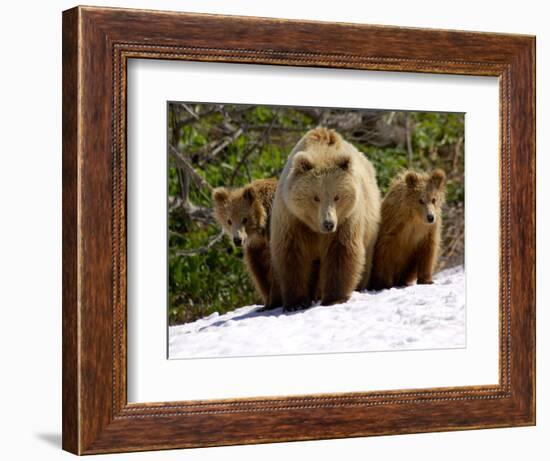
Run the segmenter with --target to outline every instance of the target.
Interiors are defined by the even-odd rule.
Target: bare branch
[[[169,149],[170,153],[178,166],[184,170],[193,180],[198,186],[206,189],[210,192],[212,191],[212,187],[194,168],[187,158],[180,153],[173,145],[169,145]]]
[[[251,154],[259,147],[264,143],[274,125],[275,122],[278,118],[278,112],[276,112],[268,125],[255,143],[244,153],[239,161],[235,167],[232,174],[230,178],[230,184],[233,185],[236,177],[240,169],[246,161]],[[247,175],[250,181],[250,174],[248,173]]]
[[[460,136],[455,145],[453,158],[452,167],[452,172],[454,173],[457,171],[458,163],[460,156],[461,155],[464,141],[464,137]]]
[[[195,116],[191,116],[174,121],[174,131],[177,133],[182,127],[186,125],[193,124],[199,121],[203,118],[221,110],[222,106],[220,105],[215,105],[201,113],[194,112]],[[174,109],[179,108],[185,109],[183,108],[181,103],[170,103],[173,105]]]
[[[213,216],[213,213],[211,209],[193,204],[189,200],[185,201],[178,197],[169,197],[169,213],[171,214],[180,211],[184,213],[188,218],[195,222],[199,222],[205,224],[215,224],[216,222]]]
[[[412,137],[411,128],[412,123],[409,115],[408,113],[405,115],[406,119],[405,125],[406,133],[406,143],[408,155],[408,165],[409,169],[412,166],[413,158]]]
[[[187,237],[187,236],[179,232],[174,231],[169,229],[168,234],[169,232],[169,236],[179,237],[180,238],[185,240]]]
[[[199,116],[186,104],[184,103],[180,103],[181,106],[196,120],[200,120]]]
[[[243,129],[239,128],[230,136],[221,142],[208,154],[204,158],[200,163],[201,166],[208,162],[226,147],[232,143],[243,133]]]
[[[224,234],[222,230],[217,234],[209,239],[206,245],[201,247],[189,250],[177,250],[173,252],[171,256],[181,257],[197,255],[201,254],[205,254],[209,249],[222,239]]]
[[[189,179],[189,175],[185,174],[183,170],[181,168],[177,167],[178,180],[180,185],[180,195],[183,201],[188,201],[190,183]]]

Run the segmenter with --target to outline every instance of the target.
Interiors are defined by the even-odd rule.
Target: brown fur
[[[285,311],[309,307],[314,299],[319,298],[324,306],[346,301],[355,288],[362,285],[362,279],[370,273],[373,251],[379,222],[380,196],[373,167],[366,157],[334,131],[322,127],[308,132],[297,144],[290,154],[280,179],[273,205],[270,245],[273,265],[280,283]]]
[[[445,199],[445,173],[441,170],[436,170],[430,175],[408,170],[396,177],[393,181],[382,203],[382,218],[375,248],[372,277],[369,286],[374,289],[380,289],[413,284],[416,280],[420,285],[433,283],[432,278],[439,252],[442,217],[441,208]],[[430,214],[435,218],[433,224],[428,221]]]
[[[224,187],[220,187],[213,190],[212,195],[214,203],[214,215],[225,231],[232,239],[236,246],[243,246],[244,260],[250,276],[267,309],[282,305],[278,288],[278,284],[274,281],[269,246],[269,222],[273,200],[278,181],[274,179],[255,180],[245,187],[232,190]]]

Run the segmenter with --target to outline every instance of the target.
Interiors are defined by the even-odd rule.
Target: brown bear
[[[225,187],[218,187],[211,192],[214,204],[214,214],[217,220],[236,246],[243,247],[244,258],[247,269],[252,280],[264,303],[264,308],[268,309],[281,306],[282,302],[278,288],[273,278],[269,245],[269,223],[273,200],[277,184],[277,179],[264,179],[254,181],[244,187],[235,189],[229,189]]]
[[[382,218],[375,250],[372,274],[369,288],[378,290],[395,286],[407,286],[417,281],[418,284],[431,284],[439,250],[442,219],[441,209],[445,199],[445,173],[437,168],[431,175],[408,170],[395,177],[382,203]]]
[[[284,311],[290,311],[309,307],[314,299],[320,299],[323,306],[347,301],[353,290],[368,281],[380,215],[380,195],[373,166],[366,157],[334,131],[321,127],[308,131],[292,150],[280,178],[273,205],[270,243],[272,262],[282,293]]]

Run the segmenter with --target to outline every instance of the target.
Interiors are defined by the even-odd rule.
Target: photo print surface
[[[185,102],[167,103],[168,206],[168,355],[169,359],[463,348],[466,342],[464,252],[464,113],[249,105]]]

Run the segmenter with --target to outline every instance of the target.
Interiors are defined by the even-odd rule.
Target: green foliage
[[[407,152],[402,148],[388,148],[368,147],[357,145],[359,149],[366,153],[368,158],[374,165],[377,175],[378,184],[383,195],[386,192],[395,173],[406,167],[407,169]]]
[[[385,193],[394,175],[404,168],[427,170],[442,167],[448,175],[447,195],[450,206],[461,206],[464,200],[464,118],[463,114],[406,112],[393,112],[228,105],[171,103],[169,107],[169,142],[189,161],[193,168],[212,188],[217,186],[238,187],[260,178],[278,177],[293,146],[307,130],[321,124],[333,127],[369,157],[375,166],[381,192]],[[242,252],[234,248],[227,237],[220,238],[220,228],[209,213],[212,205],[209,191],[195,181],[171,159],[168,175],[168,192],[171,205],[169,216],[169,323],[173,324],[191,321],[216,312],[223,313],[236,307],[260,302],[242,262]],[[349,121],[360,120],[355,125]]]
[[[217,311],[224,311],[223,306],[236,306],[258,302],[251,283],[242,262],[242,254],[232,248],[229,241],[224,239],[203,254],[193,255],[182,257],[171,257],[169,261],[169,316],[171,324],[191,321]],[[190,243],[200,236],[200,232],[190,232]]]

